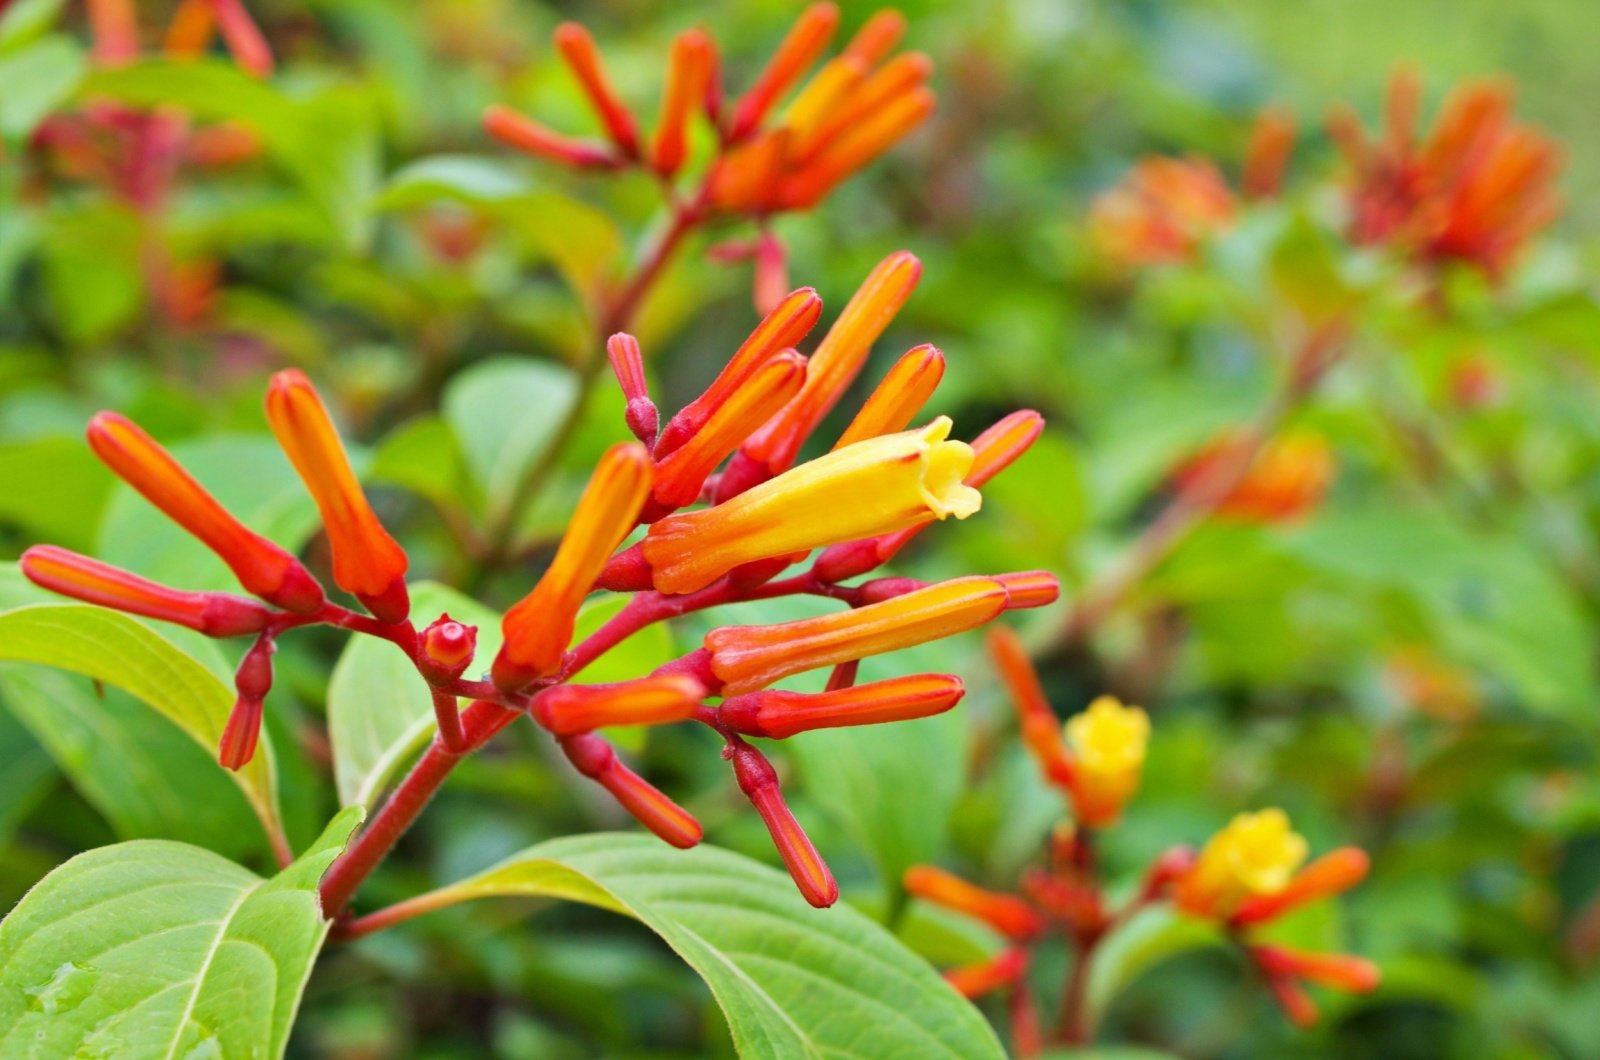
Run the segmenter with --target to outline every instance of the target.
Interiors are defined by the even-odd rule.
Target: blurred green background
[[[1367,998],[1326,997],[1321,1029],[1293,1031],[1235,957],[1154,932],[1107,960],[1105,1037],[1191,1057],[1600,1058],[1600,806],[1595,649],[1600,627],[1600,308],[1595,305],[1600,21],[1585,0],[997,1],[907,4],[910,46],[933,56],[941,108],[929,125],[810,214],[779,218],[794,283],[816,286],[831,317],[885,253],[909,248],[924,261],[922,284],[819,439],[831,437],[893,358],[921,341],[943,348],[950,370],[929,411],[951,413],[963,438],[1016,407],[1039,408],[1051,425],[1033,452],[989,487],[981,516],[922,535],[898,569],[925,578],[1044,567],[1074,591],[1111,567],[1160,504],[1171,468],[1259,406],[1272,385],[1282,304],[1326,278],[1375,288],[1344,363],[1292,425],[1330,440],[1340,471],[1325,504],[1285,526],[1218,521],[1201,528],[1087,644],[1062,644],[1066,601],[1021,623],[1063,716],[1107,690],[1150,709],[1154,729],[1144,790],[1104,852],[1113,879],[1129,882],[1157,851],[1203,838],[1239,810],[1281,804],[1318,851],[1353,842],[1374,854],[1373,878],[1349,897],[1284,925],[1292,939],[1372,956],[1387,980]],[[625,435],[615,386],[602,378],[535,508],[498,556],[473,547],[503,508],[507,479],[543,457],[595,343],[574,289],[649,231],[658,205],[649,180],[591,181],[510,155],[479,131],[482,108],[503,101],[563,129],[588,129],[581,101],[547,45],[559,20],[577,18],[594,31],[623,94],[651,115],[670,35],[699,22],[719,37],[734,85],[745,83],[797,12],[795,4],[597,2],[556,7],[514,0],[263,0],[252,5],[281,63],[273,86],[153,64],[77,82],[74,58],[0,56],[0,559],[49,540],[187,587],[227,585],[223,570],[103,472],[80,441],[90,413],[122,409],[167,443],[236,511],[323,562],[312,509],[264,430],[259,394],[269,372],[298,363],[332,396],[385,519],[411,552],[413,570],[503,609],[536,579],[598,451]],[[501,902],[445,912],[329,954],[314,977],[290,1055],[309,1057],[689,1057],[732,1055],[707,990],[649,933],[616,917],[571,906]],[[1008,711],[974,639],[866,663],[863,680],[933,668],[964,674],[971,694],[952,715],[902,726],[808,734],[781,749],[798,812],[854,901],[942,966],[992,953],[997,941],[904,901],[897,879],[908,864],[935,861],[1008,887],[1062,811],[1012,739]],[[1341,99],[1374,119],[1390,72],[1405,63],[1423,73],[1430,112],[1453,81],[1490,73],[1516,79],[1520,113],[1563,144],[1567,213],[1501,289],[1457,276],[1441,315],[1337,239],[1334,157],[1319,121]],[[62,675],[6,663],[0,682],[0,906],[78,850],[126,838],[170,835],[264,865],[243,800],[176,731],[129,699]],[[1284,200],[1257,208],[1197,261],[1130,279],[1109,267],[1084,235],[1089,202],[1146,153],[1203,154],[1236,175],[1255,113],[1272,101],[1294,110],[1303,130]],[[458,878],[540,838],[627,824],[523,726],[465,767],[372,885],[374,903]],[[263,158],[185,174],[154,222],[25,141],[40,115],[74,108],[82,94],[180,106],[204,121],[249,116],[271,125]],[[664,410],[696,395],[755,322],[746,267],[705,263],[700,245],[672,269],[637,326]],[[313,835],[334,807],[323,719],[344,639],[325,631],[284,641],[270,707],[295,840]],[[706,732],[676,726],[636,740],[640,768],[699,815],[715,843],[776,860]],[[654,666],[712,624],[793,617],[804,603],[730,608],[629,644],[618,678]],[[1396,658],[1433,659],[1466,686],[1467,708],[1444,712],[1396,676]],[[144,223],[192,285],[168,302],[153,300],[140,255]],[[1451,401],[1450,374],[1469,355],[1492,364],[1500,397],[1475,408]],[[56,32],[84,41],[82,10],[69,4]],[[170,5],[140,4],[152,38]],[[184,799],[213,808],[199,822],[173,810]],[[843,3],[847,32],[875,6]]]

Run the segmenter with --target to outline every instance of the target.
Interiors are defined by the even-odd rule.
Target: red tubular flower
[[[755,83],[736,104],[728,127],[728,138],[732,143],[742,140],[757,128],[782,95],[811,67],[826,48],[837,28],[840,13],[834,3],[817,3],[806,9],[797,20]]]
[[[1363,851],[1354,847],[1344,847],[1332,851],[1315,860],[1295,874],[1283,889],[1272,893],[1254,895],[1245,899],[1231,918],[1232,923],[1242,926],[1264,923],[1303,905],[1342,893],[1354,887],[1364,879],[1370,867],[1370,857]]]
[[[1366,993],[1376,989],[1381,981],[1381,972],[1374,962],[1351,955],[1335,953],[1313,953],[1276,945],[1254,944],[1250,948],[1252,955],[1265,974],[1272,978],[1293,978],[1347,992]]]
[[[597,142],[566,136],[503,105],[492,105],[484,111],[483,122],[485,129],[492,137],[515,149],[576,168],[615,169],[620,167],[621,161],[611,148]]]
[[[1099,196],[1092,205],[1089,221],[1090,237],[1104,254],[1127,267],[1187,261],[1195,256],[1204,240],[1227,226],[1235,216],[1234,197],[1216,166],[1204,158],[1176,159],[1152,156],[1141,160],[1123,182]]]
[[[1282,107],[1268,107],[1260,113],[1252,131],[1241,178],[1243,194],[1252,199],[1268,199],[1276,196],[1279,192],[1296,137],[1296,125],[1292,114]]]
[[[765,824],[786,867],[803,896],[813,907],[826,908],[838,900],[838,886],[829,869],[784,801],[776,772],[762,753],[742,740],[730,744],[727,753],[731,760],[739,787],[750,801]]]
[[[652,168],[663,177],[671,177],[682,167],[687,154],[689,122],[696,108],[703,104],[715,61],[714,45],[703,30],[692,29],[676,36],[672,46],[661,113],[651,151]]]
[[[1267,978],[1267,982],[1276,1000],[1292,1022],[1303,1029],[1312,1029],[1319,1021],[1319,1012],[1315,1003],[1300,985],[1291,978],[1275,976]]]
[[[1016,896],[989,891],[933,866],[919,865],[906,870],[903,881],[906,892],[912,896],[980,920],[1011,940],[1019,942],[1028,941],[1043,933],[1046,925],[1039,914],[1024,900]]]
[[[247,72],[259,78],[269,77],[274,70],[274,60],[268,43],[240,0],[211,0],[222,37],[235,62]]]
[[[107,66],[122,65],[137,59],[140,49],[139,33],[136,10],[133,0],[88,0],[88,14],[93,45],[93,58],[98,65]]]
[[[566,22],[557,28],[553,39],[558,51],[580,84],[589,102],[604,126],[608,136],[626,158],[635,159],[640,157],[638,122],[616,94],[603,68],[598,48],[588,31],[578,23]]]
[[[254,601],[224,593],[183,591],[164,586],[123,570],[56,546],[42,545],[26,549],[19,563],[23,572],[35,585],[77,600],[179,625],[218,638],[261,632],[271,619],[271,612]]]
[[[504,644],[494,662],[491,676],[498,686],[511,691],[557,671],[573,634],[576,614],[610,554],[633,527],[650,487],[653,466],[643,445],[623,442],[604,453],[580,500],[551,565],[531,592],[507,612],[502,621]]]
[[[220,765],[232,771],[238,771],[252,759],[258,744],[264,700],[272,685],[272,657],[276,649],[274,641],[268,636],[262,636],[246,654],[236,673],[235,684],[238,697],[219,741],[218,757]]]
[[[690,718],[707,692],[700,682],[687,675],[669,674],[601,685],[557,685],[534,698],[532,715],[540,725],[558,736],[570,736],[609,726],[668,724]]]
[[[625,333],[617,333],[607,340],[607,354],[617,379],[627,401],[625,417],[629,429],[647,448],[653,446],[659,431],[659,411],[650,397],[644,369],[642,353],[636,338]]]
[[[873,14],[851,40],[842,54],[857,60],[869,68],[881,62],[898,44],[904,35],[907,25],[906,17],[899,11],[892,9],[883,9]]]
[[[718,707],[717,717],[726,728],[747,735],[777,739],[816,729],[885,723],[937,715],[953,707],[965,695],[961,679],[950,675],[927,674],[892,679],[813,694],[773,690],[754,692],[728,699]]]
[[[305,375],[295,368],[273,375],[266,397],[266,414],[270,427],[321,511],[332,551],[335,582],[356,597],[381,621],[394,624],[403,621],[409,612],[409,599],[404,577],[408,564],[405,552],[378,521],[349,463],[342,442],[322,400]]]
[[[694,502],[710,474],[747,436],[800,393],[807,376],[807,359],[788,349],[766,361],[740,388],[721,404],[698,432],[658,463],[652,492],[653,504],[644,521],[652,521],[673,510]]]
[[[768,230],[762,232],[755,249],[754,258],[753,299],[757,312],[765,314],[777,306],[790,288],[787,253],[783,243],[772,231]]]
[[[154,505],[223,559],[247,591],[285,609],[303,614],[315,612],[325,602],[321,587],[295,557],[268,539],[251,531],[230,514],[159,445],[131,421],[115,412],[100,412],[89,422],[87,441],[101,461]]]
[[[836,449],[870,438],[897,432],[907,428],[939,385],[945,370],[945,359],[941,351],[929,343],[913,348],[899,359],[864,403],[854,419],[835,444]]]
[[[862,284],[810,359],[806,382],[799,395],[741,446],[741,457],[764,466],[770,476],[792,468],[802,445],[858,375],[873,345],[914,290],[921,273],[921,262],[909,252],[900,250],[882,261]]]
[[[761,366],[784,349],[794,347],[814,326],[821,313],[821,301],[812,288],[802,288],[793,292],[765,317],[705,392],[680,411],[662,431],[655,448],[657,459],[664,458],[682,445],[705,425],[715,411],[745,384]]]
[[[943,976],[949,984],[966,998],[975,999],[1002,988],[1016,984],[1026,975],[1029,964],[1029,954],[1023,949],[1012,949],[986,961],[947,971]]]
[[[1007,626],[996,626],[988,635],[987,644],[991,659],[1009,691],[1018,716],[1022,738],[1048,779],[1063,790],[1070,792],[1076,779],[1076,769],[1063,734],[1062,726],[1044,693],[1037,674],[1018,635]]]
[[[602,737],[592,734],[578,734],[559,738],[560,747],[578,771],[600,784],[637,820],[657,836],[674,847],[685,849],[698,845],[703,835],[703,829],[694,817],[622,763],[611,746]]]
[[[707,634],[704,645],[711,651],[711,672],[724,684],[723,693],[729,697],[760,689],[788,675],[892,651],[963,632],[990,621],[1004,609],[1006,597],[1003,586],[989,578],[969,577],[944,582],[883,602],[833,614],[769,626],[720,627]]]

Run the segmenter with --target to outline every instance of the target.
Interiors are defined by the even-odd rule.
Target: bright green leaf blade
[[[282,1055],[310,969],[328,931],[315,888],[362,815],[353,808],[338,815],[307,853],[269,881],[212,853],[179,843],[145,840],[96,849],[76,857],[48,875],[0,925],[0,1055],[23,1057],[103,1056],[129,1060],[182,1057],[262,1057]]]
[[[1088,1003],[1091,1012],[1099,1014],[1125,989],[1147,970],[1162,962],[1185,952],[1219,944],[1225,940],[1214,924],[1182,915],[1167,907],[1153,907],[1140,912],[1109,938],[1093,964],[1088,990]]]
[[[462,155],[439,155],[416,160],[404,166],[389,178],[378,204],[385,209],[402,209],[446,199],[472,205],[487,205],[511,202],[526,197],[532,189],[528,181],[504,163],[493,159]]]
[[[706,981],[725,1012],[741,1056],[764,1058],[870,1058],[881,1060],[1002,1057],[1000,1046],[984,1019],[927,965],[848,904],[818,911],[805,904],[785,875],[735,854],[706,845],[681,852],[639,835],[601,834],[558,839],[534,847],[474,877],[417,900],[427,909],[490,896],[539,896],[564,898],[632,915],[662,936]]]
[[[50,35],[0,56],[0,122],[0,135],[16,144],[31,134],[40,121],[68,98],[83,75],[86,65],[80,48],[66,36]]]
[[[54,26],[65,4],[65,0],[17,0],[7,6],[0,15],[0,53],[8,53],[30,43]]]
[[[0,659],[46,664],[89,676],[119,687],[165,715],[202,747],[214,755],[234,701],[234,693],[212,671],[161,636],[128,616],[86,604],[32,605],[0,614]],[[277,801],[276,774],[269,741],[263,733],[260,750],[248,765],[231,775],[246,796],[269,836],[282,837],[282,823]]]
[[[349,642],[333,672],[327,698],[329,736],[333,747],[336,782],[341,804],[371,806],[390,777],[428,741],[435,726],[430,690],[405,655],[388,642],[369,637],[355,637]],[[445,611],[458,621],[479,627],[476,659],[485,667],[500,649],[500,616],[473,600],[437,583],[424,582],[411,585],[412,618],[420,628]]]
[[[409,489],[446,511],[475,510],[480,503],[460,445],[449,424],[436,415],[425,415],[409,421],[388,434],[377,448],[367,475],[368,481],[389,483]]]
[[[452,378],[443,395],[443,413],[460,442],[467,461],[482,490],[491,522],[503,511],[526,473],[544,453],[577,397],[578,383],[572,371],[548,362],[498,357],[475,365]]]

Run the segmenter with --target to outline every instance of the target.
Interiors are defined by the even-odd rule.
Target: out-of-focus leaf
[[[102,608],[78,604],[48,605],[40,604],[0,613],[0,659],[39,663],[72,671],[115,685],[162,713],[213,756],[235,699],[234,692],[207,667],[134,619]],[[269,739],[263,734],[260,750],[247,766],[229,775],[245,795],[269,836],[281,836],[282,825],[277,802],[276,773]]]
[[[498,357],[475,365],[454,377],[443,393],[443,415],[461,444],[467,462],[485,497],[487,519],[492,522],[500,517],[529,468],[541,459],[578,395],[578,382],[572,371],[547,362]]]
[[[393,774],[428,741],[435,725],[430,690],[407,657],[390,643],[372,637],[352,637],[333,672],[327,699],[329,734],[333,747],[336,784],[341,804],[370,806]],[[479,627],[475,667],[485,668],[501,647],[500,616],[471,599],[437,583],[423,582],[411,585],[412,618],[420,628],[444,612],[460,622]]]
[[[1282,239],[1272,254],[1269,270],[1277,292],[1300,313],[1307,325],[1315,327],[1331,321],[1350,310],[1356,302],[1357,293],[1341,274],[1335,246],[1325,233],[1306,218],[1298,218],[1286,230]]]
[[[139,223],[129,209],[109,203],[55,217],[49,225],[41,246],[48,300],[59,327],[73,341],[90,345],[104,340],[135,320],[144,308],[146,298],[139,262]]]
[[[342,849],[362,814],[353,808],[336,816],[316,843],[279,875],[266,880],[215,854],[177,842],[142,840],[88,851],[51,872],[0,924],[0,965],[7,973],[0,985],[0,1056],[114,1056],[128,1060],[282,1055],[307,978],[328,931],[316,890],[320,877]]]
[[[114,479],[77,437],[55,437],[0,444],[0,481],[6,484],[0,491],[0,520],[12,521],[36,537],[79,550],[89,549]]]
[[[69,97],[82,77],[86,66],[81,49],[69,38],[59,35],[49,35],[14,48],[0,48],[0,134],[14,150],[19,150],[21,142],[29,136],[41,121]],[[9,18],[3,29],[13,32]]]
[[[538,191],[518,203],[513,217],[522,231],[537,242],[575,292],[589,305],[596,296],[602,284],[621,263],[624,246],[623,236],[613,220],[604,212],[575,198],[553,191]]]
[[[379,201],[384,209],[400,209],[445,199],[476,205],[503,203],[530,195],[532,187],[525,178],[500,161],[483,157],[450,155],[423,158],[404,166],[389,178]]]
[[[1207,922],[1184,916],[1169,908],[1162,906],[1145,909],[1108,937],[1098,953],[1091,970],[1087,1002],[1091,1012],[1102,1013],[1116,996],[1142,974],[1157,964],[1181,953],[1222,942],[1223,937],[1215,926]]]
[[[468,469],[461,446],[449,424],[431,413],[409,421],[390,433],[376,449],[367,477],[370,482],[386,482],[405,487],[443,508],[454,509],[466,508],[475,509],[481,502],[476,496],[476,485]]]
[[[65,0],[16,0],[0,12],[0,56],[33,42],[54,26],[65,4]]]
[[[844,904],[820,912],[806,905],[785,875],[727,851],[704,845],[688,851],[675,851],[649,836],[599,834],[559,839],[535,846],[476,876],[415,900],[422,910],[493,896],[543,896],[577,901],[632,916],[658,933],[704,978],[724,1011],[741,1055],[766,1058],[872,1057],[876,1060],[1002,1057],[1000,1047],[983,1018],[931,969],[870,920]]]
[[[0,851],[6,847],[13,830],[43,795],[57,774],[50,755],[10,713],[0,709]]]

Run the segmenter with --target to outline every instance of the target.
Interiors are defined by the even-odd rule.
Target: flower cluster
[[[240,769],[255,753],[277,636],[319,622],[390,640],[407,654],[433,693],[438,729],[432,748],[323,884],[328,908],[340,909],[374,851],[381,857],[454,762],[523,714],[550,733],[574,765],[665,841],[686,848],[702,837],[696,819],[626,766],[597,729],[698,720],[721,734],[738,784],[754,805],[804,896],[819,907],[837,900],[834,879],[785,804],[775,769],[749,738],[783,739],[812,729],[918,718],[948,710],[964,693],[958,677],[934,673],[856,685],[860,659],[968,631],[1011,609],[1042,606],[1059,595],[1055,578],[1040,572],[963,577],[931,585],[898,576],[841,584],[876,568],[933,521],[971,516],[981,505],[980,487],[1028,448],[1043,426],[1037,413],[1017,412],[969,443],[952,440],[949,418],[909,427],[944,369],[939,350],[917,346],[896,363],[829,453],[801,463],[797,452],[861,370],[869,349],[915,284],[919,263],[903,252],[884,261],[845,309],[809,360],[793,350],[820,317],[821,303],[810,289],[793,292],[763,321],[706,391],[663,425],[646,389],[639,345],[628,335],[613,336],[608,348],[628,402],[627,424],[640,440],[616,444],[598,462],[550,566],[529,593],[503,615],[504,643],[482,680],[468,679],[477,631],[442,615],[420,629],[412,622],[406,553],[375,517],[327,409],[301,371],[281,371],[267,388],[266,413],[271,429],[321,511],[335,585],[363,605],[366,615],[336,603],[298,558],[238,522],[141,428],[114,412],[99,413],[87,430],[92,449],[115,473],[224,560],[251,596],[179,590],[47,544],[27,550],[21,568],[35,583],[68,596],[221,637],[255,636],[236,674],[238,701],[217,750],[223,766]],[[718,627],[693,652],[634,680],[603,684],[571,683],[589,664],[645,625],[718,604],[804,593],[849,605],[834,614],[774,625]],[[637,593],[622,612],[574,646],[577,610],[595,587]],[[807,695],[768,687],[791,674],[832,667],[827,691]],[[810,570],[779,580],[778,575],[820,549]],[[1086,734],[1085,763],[1105,740]],[[642,526],[638,544],[619,547]]]
[[[802,13],[751,86],[735,99],[725,98],[719,50],[704,29],[685,30],[672,42],[656,126],[649,136],[610,82],[593,37],[576,23],[563,23],[554,34],[556,49],[597,118],[604,139],[571,137],[504,106],[492,106],[484,115],[484,127],[494,138],[515,149],[574,168],[611,172],[635,168],[651,173],[668,187],[680,224],[743,216],[763,225],[760,238],[720,243],[709,252],[719,262],[754,260],[756,305],[764,313],[774,308],[788,287],[785,250],[764,221],[777,213],[812,208],[848,177],[876,159],[925,120],[934,111],[935,97],[926,84],[932,72],[931,60],[920,52],[892,55],[907,25],[900,12],[884,9],[869,19],[837,56],[822,64],[808,81],[800,82],[826,51],[841,19],[835,3],[816,3]],[[692,167],[695,117],[703,117],[714,134],[714,149],[704,167]],[[679,180],[689,167],[698,173],[695,188],[679,190]]]
[[[1220,475],[1226,462],[1248,458],[1249,462],[1240,479],[1217,502],[1217,513],[1243,522],[1266,523],[1290,522],[1309,514],[1319,506],[1338,471],[1332,446],[1319,434],[1301,432],[1279,436],[1253,453],[1245,451],[1255,448],[1248,439],[1230,436],[1220,437],[1172,473],[1173,484],[1179,491],[1195,488],[1212,475]]]
[[[1139,785],[1149,731],[1146,713],[1104,696],[1061,726],[1016,633],[997,626],[989,637],[992,658],[1015,703],[1021,737],[1048,783],[1060,791],[1074,817],[1051,834],[1045,863],[1024,872],[1016,895],[986,890],[932,866],[916,866],[906,873],[903,884],[912,896],[981,921],[1007,941],[998,956],[947,972],[947,980],[970,998],[1009,989],[1016,1050],[1020,1056],[1037,1055],[1044,1044],[1027,981],[1033,947],[1051,932],[1061,935],[1077,952],[1057,1039],[1079,1045],[1092,1035],[1083,998],[1090,963],[1104,938],[1147,906],[1167,901],[1183,914],[1216,924],[1246,954],[1287,1014],[1304,1027],[1316,1022],[1317,1008],[1303,987],[1308,983],[1361,993],[1377,987],[1380,973],[1370,961],[1344,954],[1307,952],[1260,940],[1252,933],[1287,913],[1355,886],[1368,872],[1368,857],[1357,848],[1340,848],[1304,865],[1310,849],[1280,809],[1240,814],[1196,852],[1185,846],[1172,847],[1153,861],[1121,908],[1109,909],[1095,856],[1095,832],[1115,824]]]

